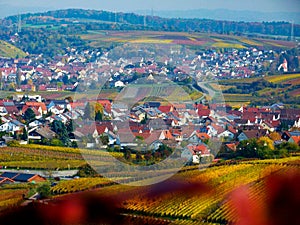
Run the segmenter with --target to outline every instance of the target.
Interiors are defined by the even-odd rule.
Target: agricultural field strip
[[[198,196],[193,197],[189,198],[182,196],[171,196],[172,200],[169,201],[163,198],[159,203],[155,202],[151,203],[149,199],[144,200],[143,204],[143,197],[140,196],[138,199],[133,199],[129,202],[127,202],[126,206],[127,210],[140,212],[151,215],[164,216],[169,216],[177,218],[186,218],[192,219],[205,216],[203,214],[205,212],[209,212],[211,207],[222,201],[222,198],[234,187],[244,184],[250,183],[258,179],[257,170],[261,170],[267,166],[262,165],[257,168],[254,166],[245,166],[239,165],[230,170],[231,172],[227,172],[228,176],[223,176],[216,171],[211,176],[216,178],[208,181],[209,182],[215,183],[214,186],[218,184],[219,187],[216,189],[216,193],[213,197],[208,195]],[[242,172],[243,178],[237,181],[237,176],[238,178]],[[179,206],[174,203],[178,202],[182,203]],[[188,173],[197,173],[197,171],[187,172]],[[221,168],[220,171],[227,173]],[[138,205],[134,204],[139,201]],[[207,176],[204,180],[209,178]],[[160,212],[166,212],[163,214]]]

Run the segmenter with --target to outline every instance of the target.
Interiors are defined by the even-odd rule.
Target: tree
[[[141,120],[141,124],[146,124],[148,119],[148,117],[147,113],[146,113],[144,118]]]
[[[277,132],[273,132],[268,136],[274,141],[276,141],[281,139],[281,135]]]
[[[104,109],[103,105],[97,102],[96,101],[94,109],[95,111],[95,121],[102,121],[103,119]]]
[[[69,146],[71,145],[66,126],[60,121],[54,120],[51,125],[52,130],[56,133],[58,137],[62,142],[65,146]]]
[[[274,150],[274,143],[270,138],[266,137],[261,137],[257,140],[257,144],[258,144],[260,148],[264,148],[270,150]]]
[[[18,67],[16,74],[16,81],[17,87],[19,87],[21,83],[21,76],[22,74],[20,69]]]
[[[69,133],[70,133],[74,131],[74,127],[75,125],[72,119],[70,120],[66,123],[66,128]]]
[[[103,116],[101,112],[99,110],[97,113],[96,111],[95,117],[95,121],[102,121],[103,120]]]
[[[90,103],[91,102],[87,102],[87,103],[84,109],[84,114],[83,118],[86,119],[90,119],[95,118],[95,113],[93,107]]]
[[[51,196],[51,188],[49,183],[44,183],[46,184],[43,184],[37,188],[37,192],[39,193],[41,199],[47,198],[47,197]]]
[[[23,132],[21,136],[21,139],[27,141],[28,137],[28,135],[26,129],[23,129]]]
[[[94,177],[98,175],[98,173],[88,164],[84,164],[86,165],[81,166],[78,171],[77,174],[80,177]]]
[[[36,116],[34,112],[31,108],[29,108],[25,111],[24,116],[24,118],[27,123],[28,123],[32,122],[35,118]]]
[[[141,162],[143,160],[141,152],[137,151],[136,154],[136,162]]]
[[[252,139],[241,141],[237,147],[236,155],[248,158],[256,158],[258,157],[258,153],[257,151],[259,147],[255,138]]]
[[[64,145],[64,143],[60,140],[56,138],[55,138],[51,140],[50,143],[51,146],[58,146],[63,147]]]
[[[125,160],[130,161],[131,161],[131,157],[132,159],[131,155],[131,151],[130,150],[126,150],[124,153],[124,156]]]

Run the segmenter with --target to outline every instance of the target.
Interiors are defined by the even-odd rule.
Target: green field
[[[275,49],[280,48],[288,48],[295,47],[295,44],[287,41],[280,41],[280,42],[272,40],[257,38],[252,38],[242,37],[231,35],[210,34],[204,33],[169,32],[147,31],[108,31],[102,30],[96,31],[88,31],[88,34],[84,34],[80,35],[82,39],[88,41],[91,46],[95,47],[108,46],[111,44],[136,43],[137,44],[148,44],[185,45],[190,47],[193,49],[198,49],[215,48],[219,49],[230,48],[234,48],[239,49],[251,47],[259,47],[264,46],[265,49],[271,48]]]
[[[0,40],[0,57],[4,57],[15,58],[17,57],[22,58],[26,56],[26,53],[20,49],[2,40]]]

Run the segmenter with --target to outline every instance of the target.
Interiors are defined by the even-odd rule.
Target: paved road
[[[56,171],[38,170],[27,170],[5,169],[0,169],[0,174],[4,172],[15,172],[24,173],[37,174],[44,177],[51,177],[49,176],[56,177],[66,177],[73,176],[79,171],[77,170],[66,170]]]
[[[198,86],[203,90],[208,92],[208,97],[209,95],[211,98],[215,95],[215,91],[212,89],[206,86],[205,84],[209,82],[198,82]],[[205,95],[207,95],[206,93],[202,93]]]

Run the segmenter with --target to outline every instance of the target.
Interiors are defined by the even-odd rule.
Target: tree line
[[[87,19],[93,21],[91,22],[83,21],[89,28],[98,29],[105,25],[106,29],[112,28],[115,29],[132,29],[143,30],[178,31],[203,32],[209,32],[227,34],[231,33],[238,34],[252,33],[253,34],[277,35],[290,36],[293,28],[294,36],[300,36],[300,25],[295,24],[292,29],[292,24],[284,21],[276,22],[248,22],[222,21],[207,19],[162,18],[157,16],[145,16],[132,13],[125,13],[119,12],[117,13],[105,11],[76,9],[68,9],[64,10],[49,11],[44,13],[27,14],[23,14],[22,17],[26,22],[33,24],[45,23],[48,20],[53,24],[62,22],[65,23],[72,23],[74,26],[74,20],[69,19],[79,19],[76,22],[80,23],[80,19]],[[2,20],[2,24],[15,24],[18,20],[18,16],[11,16]],[[53,18],[61,18],[60,22]],[[41,18],[36,18],[39,16],[45,16]]]

